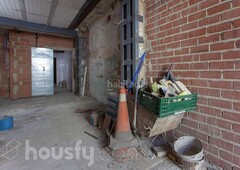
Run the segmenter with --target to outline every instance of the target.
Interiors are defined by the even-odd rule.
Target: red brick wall
[[[36,43],[36,38],[34,33],[23,32],[19,33],[14,32],[10,32],[9,34],[10,44],[10,98],[14,99],[24,97],[30,97],[31,95],[31,47],[35,47]],[[47,47],[52,48],[56,47],[61,48],[74,48],[74,39],[48,35],[40,34],[38,40],[38,47]]]
[[[8,97],[9,91],[9,66],[8,62],[6,62],[4,54],[3,39],[3,35],[0,35],[0,97]]]
[[[206,155],[206,160],[226,169],[240,169],[240,0],[146,0],[146,27],[147,39],[151,47],[150,52],[147,58],[147,77],[160,77],[162,71],[166,71],[171,63],[174,63],[173,71],[175,76],[191,87],[191,91],[195,92],[199,94],[197,112],[186,113],[179,127],[172,133],[175,139],[180,136],[185,135],[192,135],[198,137],[203,142]]]

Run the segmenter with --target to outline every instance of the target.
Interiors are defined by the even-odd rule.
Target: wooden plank
[[[87,71],[87,67],[85,67],[84,78],[82,86],[82,96],[84,96],[85,92],[86,81]]]
[[[107,133],[109,129],[111,122],[112,118],[108,115],[105,114],[105,118],[102,126],[102,131],[105,133]]]

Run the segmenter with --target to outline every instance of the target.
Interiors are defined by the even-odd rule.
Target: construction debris
[[[157,157],[159,157],[166,156],[169,152],[170,151],[168,147],[164,145],[159,145],[161,146],[156,146],[152,148],[152,150]]]
[[[75,109],[74,113],[90,113],[98,111],[105,111],[106,106],[104,105],[96,105],[96,106],[89,108],[90,107],[84,108],[79,108]]]
[[[167,73],[162,79],[161,78],[157,84],[157,81],[151,77],[150,80],[150,85],[146,90],[152,94],[152,95],[160,97],[169,97],[180,96],[184,95],[191,94],[191,93],[187,88],[182,82],[176,80],[171,71],[172,65],[171,65],[168,72]]]
[[[98,137],[97,137],[93,135],[88,132],[84,131],[84,133],[88,135],[97,140],[98,140]]]
[[[172,64],[169,70],[165,76],[157,83],[156,79],[151,78],[150,80],[151,84],[139,90],[139,98],[138,103],[142,106],[149,110],[150,112],[154,112],[158,117],[162,118],[168,116],[180,114],[185,112],[188,111],[196,110],[197,94],[192,94],[182,82],[178,81],[176,81],[175,77],[172,75],[171,70]]]
[[[102,131],[107,134],[108,134],[109,129],[111,122],[112,118],[108,115],[105,115],[104,122],[103,121]]]
[[[96,111],[98,112],[94,112],[91,114],[90,123],[92,126],[96,126],[101,127],[102,126],[105,114],[105,112],[101,111]]]

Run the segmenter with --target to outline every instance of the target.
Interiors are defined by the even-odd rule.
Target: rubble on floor
[[[88,169],[89,160],[87,160],[82,157],[78,160],[75,159],[71,160],[67,160],[63,158],[59,160],[55,160],[51,158],[44,160],[40,159],[39,154],[40,148],[43,147],[51,148],[70,147],[74,148],[77,142],[81,140],[81,148],[85,147],[88,152],[91,147],[94,148],[94,162],[90,169],[106,170],[107,169],[147,169],[156,168],[161,169],[161,163],[167,164],[174,169],[180,169],[166,157],[150,159],[146,159],[140,153],[138,159],[129,160],[123,163],[120,163],[114,160],[110,154],[102,147],[106,145],[106,138],[102,131],[90,125],[91,113],[74,113],[74,109],[82,107],[91,108],[99,103],[89,97],[79,98],[75,98],[75,96],[69,94],[69,100],[63,104],[60,99],[60,94],[57,96],[51,96],[51,102],[48,102],[39,97],[34,98],[34,100],[29,100],[26,106],[25,99],[19,99],[16,104],[14,100],[12,106],[10,101],[8,107],[13,109],[6,110],[3,112],[14,116],[15,120],[15,125],[13,129],[4,132],[0,132],[0,149],[1,156],[6,150],[6,144],[14,139],[22,144],[18,148],[18,154],[14,159],[9,160],[4,157],[0,157],[0,163],[1,169],[15,169],[17,166],[19,170],[31,169],[33,166],[37,169],[73,169]],[[31,153],[28,160],[25,159],[25,150],[27,146],[27,140],[29,140],[29,146],[34,148],[38,151],[37,160],[33,160],[35,154]],[[97,137],[98,141],[84,132],[85,131]],[[41,106],[37,105],[42,102]],[[59,100],[59,104],[55,102]],[[26,107],[22,108],[23,104]],[[147,143],[145,148],[148,148]]]

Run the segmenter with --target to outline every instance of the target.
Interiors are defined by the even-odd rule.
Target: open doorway
[[[59,88],[66,89],[72,91],[72,52],[70,51],[68,51],[54,50],[54,80],[55,88]]]
[[[54,57],[54,64],[53,62],[54,66],[54,87],[58,86],[57,85],[57,72],[56,63],[57,65],[56,61],[56,57]]]

